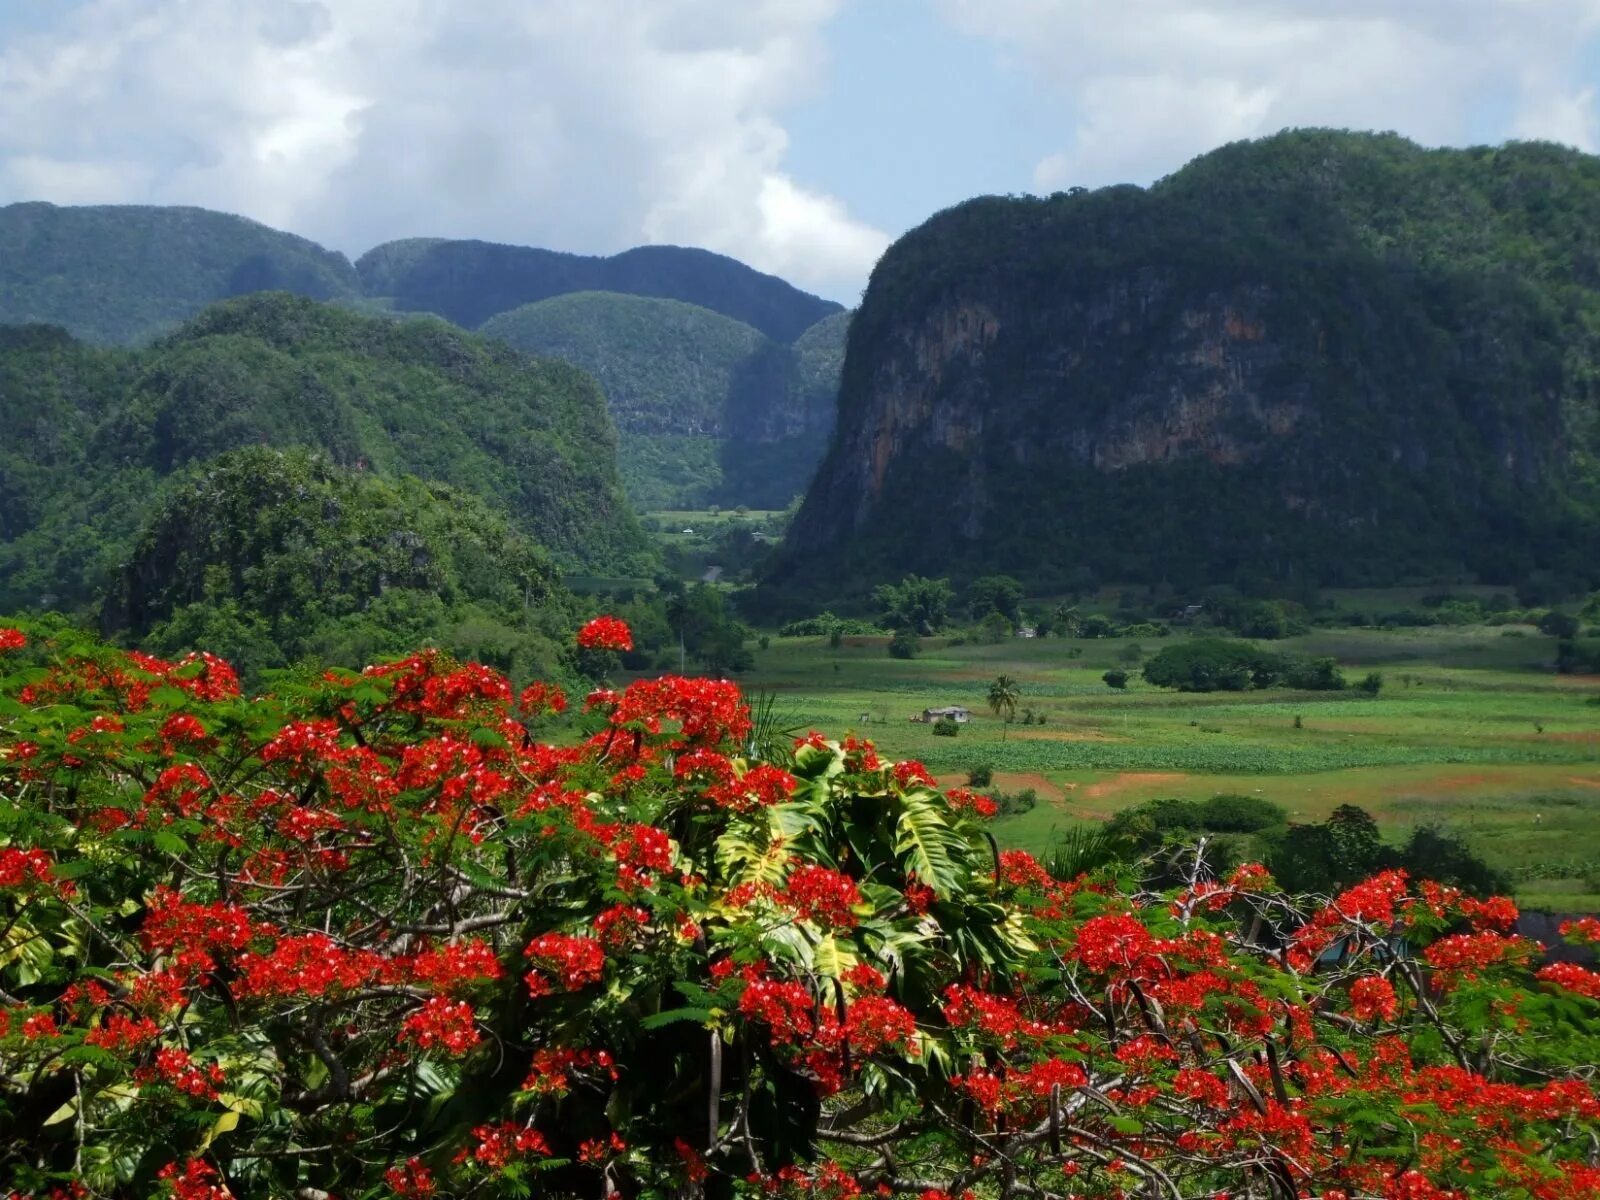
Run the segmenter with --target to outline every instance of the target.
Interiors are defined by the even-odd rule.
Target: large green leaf
[[[965,865],[965,843],[949,822],[948,810],[934,793],[923,788],[903,794],[896,818],[895,833],[895,851],[904,869],[945,898],[955,898],[964,890],[967,880]]]

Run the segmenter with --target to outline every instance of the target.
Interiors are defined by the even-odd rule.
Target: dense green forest
[[[564,567],[624,574],[650,570],[656,557],[622,495],[615,467],[615,434],[597,386],[575,367],[536,359],[431,319],[399,321],[371,318],[284,294],[264,294],[225,302],[145,351],[85,347],[58,330],[34,327],[0,334],[0,418],[10,434],[0,449],[0,611],[39,606],[78,609],[100,598],[128,556],[136,531],[161,504],[173,474],[233,449],[263,444],[319,450],[331,463],[385,477],[411,475],[479,497]]]
[[[831,433],[848,313],[827,317],[790,347],[773,341],[753,327],[692,304],[606,292],[584,292],[559,296],[494,316],[481,330],[524,351],[573,363],[593,375],[603,389],[621,438],[619,464],[630,498],[641,510],[694,508],[714,504],[780,508],[805,489]]]
[[[336,465],[319,452],[252,447],[228,452],[185,469],[164,491],[164,499],[147,517],[102,604],[101,625],[160,655],[204,646],[250,674],[309,658],[354,667],[427,644],[525,677],[560,673],[559,643],[573,611],[549,557],[479,498],[459,488]]]
[[[384,244],[352,264],[341,255],[251,221],[201,209],[122,206],[70,207],[28,202],[0,208],[0,325],[50,324],[95,345],[144,345],[173,330],[215,301],[261,291],[287,291],[370,315],[433,314],[585,369],[599,377],[625,441],[622,461],[629,494],[640,507],[679,508],[713,504],[783,507],[806,487],[831,433],[847,316],[839,307],[727,257],[681,247],[643,247],[610,257],[589,257],[524,247],[422,238]]]
[[[1600,504],[1600,158],[1542,143],[1429,151],[1397,136],[1306,130],[1222,148],[1147,189],[1127,186],[1033,198],[980,198],[940,214],[896,243],[879,263],[850,333],[836,443],[795,523],[779,578],[792,587],[858,586],[908,570],[973,576],[999,568],[1047,591],[1090,578],[1186,583],[1271,578],[1340,585],[1473,576],[1508,582],[1547,569],[1579,586],[1594,580]]]
[[[265,290],[284,290],[321,300],[357,296],[361,285],[345,256],[243,218],[196,208],[125,206],[62,207],[38,202],[0,206],[0,324],[42,323],[62,326],[81,339],[100,344],[140,343],[168,331],[218,299]]]

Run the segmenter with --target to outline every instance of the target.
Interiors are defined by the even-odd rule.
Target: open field
[[[1373,668],[1386,676],[1382,694],[1270,692],[1187,695],[1155,689],[1138,680],[1134,646],[1126,640],[1012,639],[997,645],[953,645],[931,638],[915,661],[890,659],[883,638],[849,638],[836,650],[820,639],[774,639],[742,682],[752,691],[771,691],[794,725],[870,735],[887,755],[920,758],[945,782],[961,782],[971,764],[989,764],[1001,790],[1034,787],[1042,801],[1032,812],[996,822],[1001,841],[1035,850],[1047,846],[1056,831],[1156,797],[1203,798],[1222,791],[1262,795],[1307,821],[1324,819],[1338,804],[1355,803],[1371,812],[1395,841],[1423,822],[1446,825],[1466,835],[1488,861],[1512,874],[1523,903],[1566,911],[1600,910],[1600,705],[1600,678],[1559,677],[1550,672],[1551,639],[1488,627],[1320,631],[1273,645],[1289,652],[1336,656],[1352,679]],[[1001,672],[1019,681],[1022,701],[1044,723],[1003,727],[985,706],[986,685]],[[954,704],[972,708],[973,720],[953,739],[908,719],[925,707]],[[1125,694],[1109,690],[1099,676],[1115,665],[1133,676]],[[1147,656],[1161,645],[1151,638],[1139,648]]]

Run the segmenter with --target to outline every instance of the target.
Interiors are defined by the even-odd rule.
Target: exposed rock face
[[[1596,325],[1600,304],[1600,234],[1582,222],[1600,211],[1600,160],[1536,145],[1481,152],[1424,151],[1398,138],[1304,132],[1219,151],[1150,189],[1120,188],[1034,200],[979,200],[941,214],[897,243],[880,263],[850,334],[835,442],[796,522],[777,578],[880,578],[907,569],[952,573],[1005,569],[1047,586],[1087,569],[1107,579],[1225,580],[1241,569],[1350,582],[1474,570],[1502,580],[1534,566],[1574,566],[1596,533]],[[1547,176],[1560,178],[1580,217],[1555,235],[1517,207]],[[1536,264],[1509,262],[1479,225],[1499,221],[1503,236],[1539,239]],[[1427,200],[1373,182],[1399,171]]]

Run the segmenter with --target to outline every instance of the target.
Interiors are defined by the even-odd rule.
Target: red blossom
[[[1391,983],[1381,975],[1362,976],[1352,983],[1350,993],[1352,1011],[1357,1018],[1363,1020],[1393,1020],[1398,1010],[1398,1001]]]
[[[26,635],[16,628],[6,627],[0,627],[0,653],[19,650],[25,647],[28,643]]]
[[[432,1173],[417,1157],[411,1157],[402,1164],[387,1169],[384,1174],[385,1182],[394,1194],[407,1200],[426,1200],[436,1193],[436,1185]]]
[[[402,1036],[412,1041],[423,1051],[437,1047],[452,1055],[459,1056],[470,1050],[481,1041],[473,1007],[465,1001],[454,1001],[438,996],[431,998],[419,1009],[406,1018],[402,1026]]]
[[[606,956],[600,942],[591,937],[551,932],[534,937],[523,953],[541,968],[554,974],[564,988],[574,990],[601,980]],[[530,988],[535,986],[530,978]]]
[[[201,1159],[188,1159],[181,1168],[177,1163],[169,1163],[157,1172],[157,1177],[168,1185],[172,1200],[233,1200],[233,1193],[224,1185],[218,1182],[218,1172]]]
[[[609,615],[602,615],[591,620],[582,627],[577,636],[577,643],[581,648],[621,652],[627,652],[633,650],[633,641],[630,628],[623,620]]]
[[[802,917],[824,927],[851,928],[858,922],[853,908],[862,903],[862,897],[854,881],[842,873],[813,864],[803,864],[792,871],[784,888],[778,895],[778,899]]]
[[[549,1157],[551,1152],[546,1139],[539,1131],[508,1121],[497,1124],[474,1127],[471,1135],[478,1141],[471,1153],[472,1158],[492,1171],[502,1169],[514,1159],[532,1156]]]

